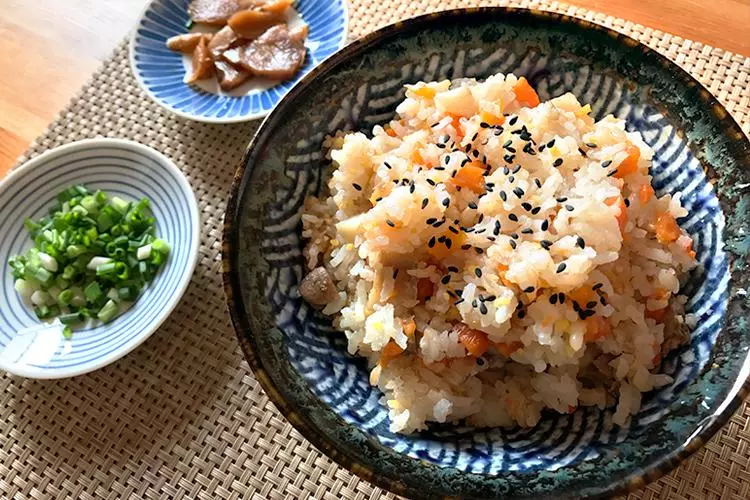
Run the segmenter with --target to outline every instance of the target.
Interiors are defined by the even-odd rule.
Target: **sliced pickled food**
[[[290,29],[290,37],[295,40],[303,42],[306,40],[309,33],[309,26],[306,24],[302,24]]]
[[[258,37],[272,26],[280,24],[285,21],[283,14],[274,13],[257,10],[243,10],[235,14],[228,20],[228,24],[237,34],[243,38],[252,40]]]
[[[241,42],[239,37],[230,26],[226,26],[213,35],[213,36],[208,44],[208,48],[214,59],[218,59],[224,51],[225,51]]]
[[[189,33],[172,37],[167,40],[167,47],[172,50],[182,52],[190,55],[204,36],[210,37],[210,34],[198,33]]]
[[[233,14],[247,7],[247,2],[242,2],[239,0],[193,0],[187,8],[193,22],[223,26]]]
[[[240,68],[238,68],[226,61],[219,59],[214,62],[217,79],[221,88],[226,91],[232,90],[240,85],[249,79],[251,75],[250,73]]]
[[[291,37],[289,30],[284,26],[276,26],[268,30],[255,40],[239,47],[237,64],[253,74],[283,80],[292,78],[305,62],[305,47],[302,41]]]
[[[293,0],[269,0],[265,2],[261,2],[258,6],[263,11],[275,13],[279,14],[283,14],[293,4]]]
[[[212,58],[207,45],[206,39],[202,37],[198,44],[193,51],[192,62],[192,74],[187,78],[187,83],[193,83],[199,80],[210,78],[214,72],[214,66]]]

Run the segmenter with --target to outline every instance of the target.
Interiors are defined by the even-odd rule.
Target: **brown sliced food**
[[[225,51],[225,58],[253,74],[281,80],[286,80],[292,78],[304,63],[306,53],[303,41],[291,37],[288,29],[284,26],[273,26],[255,40],[239,47],[235,55]]]
[[[188,11],[191,17],[194,22],[220,26],[225,25],[231,16],[242,9],[247,8],[246,3],[239,0],[193,0],[188,7]]]
[[[328,271],[323,267],[319,267],[312,270],[301,282],[299,286],[300,293],[304,299],[312,305],[321,306],[325,305],[334,300],[338,297],[338,292],[334,283]]]
[[[309,27],[307,24],[303,24],[291,29],[290,30],[290,38],[303,42],[306,40],[309,33]]]
[[[211,38],[211,34],[199,33],[190,33],[172,37],[167,40],[167,47],[172,50],[188,54],[192,53],[200,41],[204,37]]]
[[[256,10],[244,10],[232,15],[227,24],[241,37],[250,40],[257,38],[272,26],[283,23],[285,20],[284,15]]]
[[[290,8],[293,3],[293,0],[269,0],[257,6],[264,11],[278,14],[282,14],[286,12]]]
[[[187,83],[193,83],[199,80],[205,79],[213,76],[214,70],[213,58],[212,58],[205,38],[201,37],[200,41],[193,51],[192,62],[192,74],[187,78]]]
[[[214,34],[211,40],[208,44],[208,48],[215,60],[219,59],[224,51],[225,51],[241,42],[239,37],[230,26],[226,26]]]
[[[228,62],[217,58],[214,63],[217,79],[220,86],[223,90],[228,91],[237,87],[246,81],[251,77],[250,73],[234,66]]]

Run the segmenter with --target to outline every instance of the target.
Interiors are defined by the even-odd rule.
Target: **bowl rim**
[[[131,72],[142,91],[154,102],[164,109],[182,118],[202,123],[219,124],[227,124],[242,123],[265,117],[274,110],[294,87],[290,88],[288,92],[269,110],[261,111],[233,118],[224,118],[208,117],[178,110],[173,108],[155,95],[143,79],[141,74],[136,65],[136,58],[135,49],[138,32],[147,14],[154,4],[164,0],[149,0],[137,17],[128,40],[128,56]],[[342,23],[343,31],[341,40],[336,51],[331,54],[301,76],[298,83],[318,66],[335,55],[347,44],[349,33],[349,13],[347,0],[337,0],[342,6],[343,19]],[[313,1],[327,1],[325,0],[309,0]]]
[[[113,138],[96,138],[77,141],[51,149],[29,160],[11,171],[4,179],[0,180],[0,194],[9,188],[20,175],[51,159],[78,151],[85,150],[93,145],[108,146],[115,146],[138,152],[154,160],[178,179],[180,191],[187,199],[192,221],[192,235],[188,257],[189,266],[183,272],[173,295],[167,305],[151,323],[143,328],[139,336],[134,337],[131,344],[125,344],[123,348],[117,349],[91,363],[79,368],[67,368],[48,373],[44,370],[21,367],[6,363],[0,359],[0,369],[15,375],[35,379],[58,379],[71,377],[95,371],[120,359],[145,342],[166,320],[177,306],[189,285],[198,260],[200,237],[200,213],[194,193],[184,174],[170,159],[160,152],[148,146],[130,140]]]
[[[248,313],[239,293],[239,274],[235,267],[239,252],[239,229],[235,223],[238,217],[244,187],[252,172],[258,159],[254,157],[264,129],[274,126],[278,118],[286,112],[286,108],[320,76],[387,37],[398,34],[404,27],[421,26],[435,20],[486,13],[498,16],[524,15],[567,25],[575,25],[581,30],[604,33],[627,48],[637,48],[674,74],[679,84],[699,89],[700,99],[733,138],[733,142],[744,142],[744,149],[750,152],[750,142],[730,113],[699,81],[674,62],[634,38],[602,25],[573,16],[550,11],[518,7],[497,6],[450,9],[421,15],[386,25],[354,41],[311,70],[284,96],[264,120],[249,143],[234,175],[226,207],[222,240],[222,276],[226,302],[234,329],[249,366],[265,392],[276,407],[301,435],[332,460],[360,478],[394,493],[412,498],[428,498],[426,492],[395,478],[387,477],[362,464],[357,457],[323,434],[306,414],[285,400],[273,383],[262,359],[256,354],[257,348]],[[729,419],[750,392],[750,353],[742,362],[739,374],[716,411],[708,418],[679,446],[616,480],[589,488],[581,494],[586,498],[607,497],[635,491],[670,472],[704,445]]]

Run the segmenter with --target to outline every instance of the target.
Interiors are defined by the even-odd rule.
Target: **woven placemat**
[[[126,46],[123,42],[20,161],[56,146],[84,138],[99,136],[127,138],[144,143],[168,155],[186,174],[198,198],[202,217],[202,237],[199,263],[187,293],[169,320],[145,344],[115,364],[88,375],[60,381],[32,381],[5,375],[0,380],[0,498],[162,498],[236,499],[313,498],[336,499],[394,498],[341,468],[317,451],[289,425],[270,403],[244,361],[226,313],[220,279],[220,242],[225,202],[233,172],[258,123],[223,126],[200,124],[178,119],[151,102],[135,83],[129,67]],[[555,2],[523,1],[512,4],[561,12],[603,24],[645,42],[693,74],[728,108],[747,134],[750,130],[750,59],[625,21]],[[632,498],[750,498],[750,406],[746,404],[706,447],[671,474],[633,494]],[[350,0],[350,38],[357,38],[384,24],[429,11],[502,2],[446,1]]]

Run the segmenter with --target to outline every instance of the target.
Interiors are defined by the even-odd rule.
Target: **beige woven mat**
[[[117,363],[88,375],[60,381],[31,381],[4,375],[0,380],[0,498],[164,498],[313,498],[338,499],[393,498],[389,494],[364,482],[321,455],[282,418],[260,388],[244,360],[225,312],[220,277],[220,234],[226,198],[233,170],[258,123],[218,127],[188,122],[171,115],[149,101],[133,81],[123,43],[28,152],[27,158],[70,141],[101,135],[136,140],[167,154],[185,171],[193,187],[202,212],[202,240],[199,263],[188,291],[170,320],[142,346]],[[750,130],[750,59],[611,17],[548,1],[521,1],[519,5],[562,12],[607,25],[647,43],[692,73],[726,105],[747,134]],[[745,405],[707,446],[670,475],[634,494],[633,498],[750,498],[750,405]],[[350,0],[350,37],[356,38],[384,24],[427,11],[471,5],[478,2],[452,0],[448,1]]]

